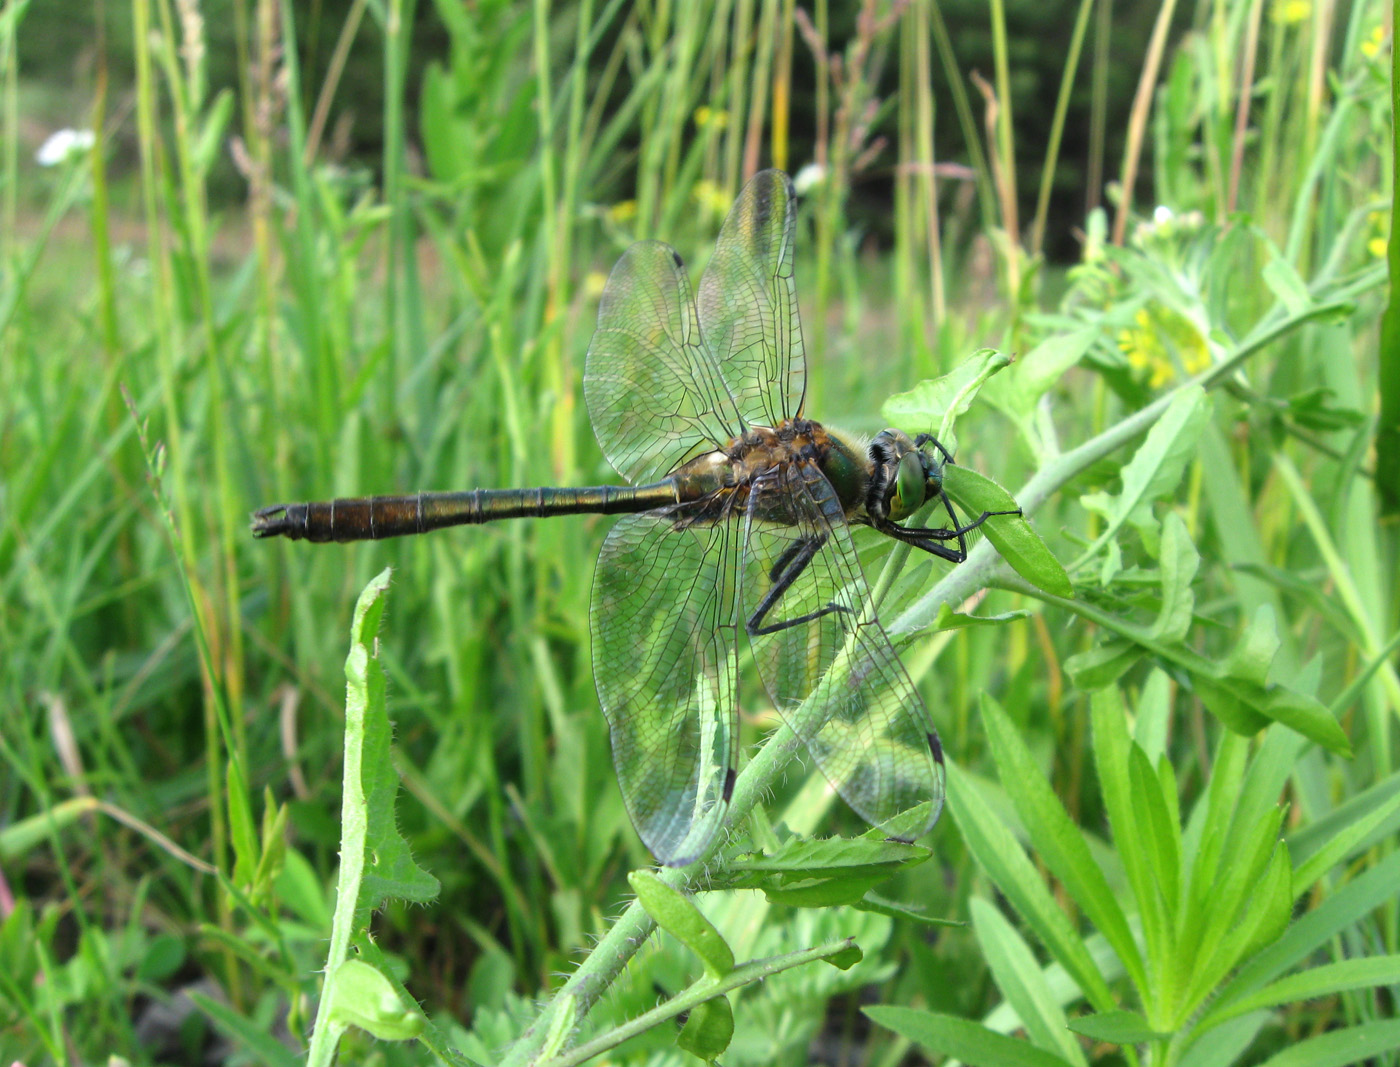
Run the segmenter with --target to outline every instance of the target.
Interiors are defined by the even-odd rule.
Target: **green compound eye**
[[[925,472],[920,454],[915,450],[905,454],[900,460],[896,478],[895,499],[890,510],[901,518],[911,514],[923,504],[926,498],[925,486],[926,482]]]

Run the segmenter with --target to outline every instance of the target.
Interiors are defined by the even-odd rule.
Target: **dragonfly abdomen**
[[[573,488],[487,489],[339,499],[330,501],[277,505],[261,509],[253,515],[252,533],[259,537],[283,536],[290,539],[317,542],[341,542],[378,539],[415,534],[456,525],[474,525],[504,519],[586,513],[615,514],[639,512],[677,503],[675,482],[669,479],[643,486],[606,486]]]

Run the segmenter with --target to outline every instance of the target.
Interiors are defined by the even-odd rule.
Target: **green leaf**
[[[1173,510],[1164,518],[1159,558],[1162,603],[1158,616],[1151,629],[1152,638],[1167,642],[1181,642],[1188,635],[1193,617],[1195,603],[1191,585],[1199,566],[1200,557],[1180,516]]]
[[[1118,953],[1131,976],[1142,977],[1141,966],[1132,932],[1112,890],[1089,851],[1089,846],[1044,777],[1017,730],[996,701],[983,692],[980,708],[999,776],[1041,858]]]
[[[1367,417],[1364,413],[1353,408],[1332,406],[1329,402],[1336,396],[1334,389],[1318,387],[1287,398],[1287,411],[1289,416],[1301,426],[1319,433],[1330,433],[1352,429],[1362,424]]]
[[[1278,837],[1284,811],[1278,808],[1245,829],[1225,852],[1226,861],[1215,884],[1200,898],[1193,900],[1194,911],[1184,925],[1200,935],[1192,940],[1195,950],[1189,985],[1183,1000],[1192,1010],[1210,995],[1220,981],[1264,939],[1259,935],[1267,927],[1280,928],[1277,907],[1280,844]],[[1291,899],[1282,908],[1282,919],[1285,926]]]
[[[1293,887],[1296,894],[1305,893],[1332,867],[1400,827],[1400,772],[1396,772],[1312,823],[1291,839],[1292,852],[1298,861],[1293,878]]]
[[[1291,263],[1281,256],[1274,256],[1261,270],[1262,279],[1291,315],[1301,315],[1311,310],[1315,302],[1305,283]]]
[[[853,944],[836,954],[825,958],[824,962],[842,971],[848,970],[864,960],[864,954],[858,945]]]
[[[1092,558],[1113,539],[1126,523],[1142,529],[1156,529],[1150,506],[1155,500],[1174,491],[1188,463],[1194,455],[1201,430],[1208,420],[1211,410],[1210,400],[1200,387],[1190,387],[1179,393],[1151,429],[1132,459],[1122,470],[1122,493],[1115,497],[1099,495],[1100,503],[1090,496],[1082,497],[1080,502],[1103,512],[1106,528],[1075,564],[1075,569]]]
[[[1393,852],[1383,860],[1336,891],[1319,905],[1293,923],[1278,940],[1242,966],[1213,1003],[1211,1014],[1222,1011],[1235,1000],[1256,991],[1382,903],[1393,899],[1396,885],[1400,883],[1400,852]]]
[[[1071,1067],[1069,1061],[1024,1041],[1013,1039],[972,1021],[928,1011],[887,1005],[864,1007],[863,1012],[876,1023],[912,1041],[928,1052],[960,1060],[972,1067]]]
[[[930,915],[918,905],[893,901],[872,892],[868,892],[865,896],[851,906],[858,910],[900,919],[927,926],[948,927],[962,927],[967,925],[965,921]]]
[[[1180,887],[1181,845],[1179,824],[1172,819],[1163,786],[1141,748],[1131,741],[1128,747],[1130,788],[1139,801],[1140,818],[1137,824],[1141,832],[1140,843],[1150,864],[1165,912],[1167,928],[1174,928],[1181,895]],[[1126,844],[1115,839],[1121,847]]]
[[[335,1027],[354,1025],[382,1040],[407,1040],[417,1037],[424,1029],[425,1019],[417,1005],[409,1006],[403,1002],[394,986],[376,969],[357,959],[350,959],[343,963],[329,980],[325,994],[332,999],[328,1020]]]
[[[922,381],[911,390],[891,396],[882,407],[881,412],[888,425],[906,430],[912,434],[929,431],[938,425],[938,439],[952,454],[956,454],[956,440],[951,429],[952,421],[967,410],[984,382],[1011,362],[1008,357],[993,349],[984,348],[976,351],[964,362],[942,377]]]
[[[1273,662],[1281,645],[1277,630],[1273,606],[1268,603],[1261,603],[1257,608],[1248,626],[1223,663],[1224,672],[1226,676],[1250,683],[1261,688],[1267,686],[1269,669]]]
[[[995,817],[959,766],[950,762],[948,766],[951,787],[949,808],[972,855],[984,872],[1093,1004],[1106,1009],[1114,1004],[1112,993],[1081,938],[1010,831]]]
[[[731,1005],[727,998],[721,995],[702,1003],[691,1011],[684,1026],[677,1038],[677,1045],[708,1063],[714,1061],[728,1048],[734,1033],[734,1019]]]
[[[364,872],[357,906],[365,912],[378,908],[391,897],[424,904],[437,896],[441,883],[417,864],[397,827],[396,800],[400,780],[391,757],[392,728],[387,715],[384,674],[377,655],[377,636],[391,574],[387,568],[367,585],[356,604],[351,630],[352,642],[345,668],[347,683],[345,737],[345,780],[342,819],[347,828],[363,826],[363,837],[353,842],[344,837],[341,845],[362,849]]]
[[[1016,358],[1006,372],[986,383],[984,398],[1012,417],[1019,419],[1031,416],[1041,397],[1053,387],[1071,367],[1077,364],[1099,335],[1098,327],[1089,327],[1065,333],[1052,335],[1025,354]]]
[[[636,870],[629,873],[628,880],[642,906],[661,928],[679,940],[700,958],[708,975],[721,978],[734,968],[735,962],[732,951],[722,936],[696,906],[692,899],[668,884],[650,870]]]
[[[1400,954],[1352,959],[1316,967],[1283,978],[1238,1001],[1211,1018],[1211,1023],[1219,1023],[1261,1008],[1271,1008],[1323,997],[1350,990],[1400,984]]]
[[[1060,1005],[1048,987],[1043,973],[1029,947],[995,907],[978,897],[972,897],[970,903],[974,931],[994,981],[1036,1046],[1054,1052],[1074,1064],[1084,1065],[1083,1053],[1067,1029],[1067,1020]]]
[[[1141,1015],[1127,1010],[1116,1010],[1076,1018],[1069,1021],[1069,1028],[1093,1040],[1120,1045],[1135,1045],[1173,1036],[1153,1029]]]
[[[1056,596],[1072,598],[1074,593],[1068,574],[1027,520],[1021,515],[1004,515],[989,518],[980,528],[1009,565],[1027,582]],[[944,488],[952,499],[974,520],[985,512],[1015,509],[1018,505],[1007,491],[981,474],[955,464],[944,466]]]
[[[1118,852],[1140,908],[1154,899],[1148,866],[1138,845],[1139,837],[1136,799],[1132,791],[1130,773],[1130,750],[1134,746],[1126,730],[1126,713],[1121,694],[1115,687],[1109,687],[1094,694],[1091,699],[1091,737],[1098,778],[1114,841],[1119,844]],[[1136,940],[1127,928],[1126,920],[1119,918],[1112,929],[1096,918],[1098,924],[1120,955],[1139,989],[1147,989],[1148,981]],[[1122,914],[1114,896],[1109,894],[1115,910]],[[1144,914],[1145,929],[1149,917]]]
[[[1280,840],[1271,855],[1268,870],[1256,883],[1248,909],[1248,921],[1241,924],[1240,929],[1251,929],[1240,953],[1240,959],[1249,958],[1278,939],[1287,928],[1290,919],[1295,896],[1292,886],[1292,868],[1287,843]]]
[[[1278,685],[1265,688],[1253,682],[1231,677],[1213,677],[1201,671],[1188,669],[1192,684],[1205,707],[1233,731],[1244,736],[1251,736],[1273,721],[1279,722],[1346,759],[1353,755],[1349,741],[1327,706],[1313,698]]]
[[[956,612],[946,602],[941,604],[931,628],[936,631],[949,630],[985,626],[997,626],[1032,616],[1033,612],[1026,610],[1015,610],[992,616],[980,616]]]
[[[1252,737],[1270,724],[1268,718],[1255,709],[1248,697],[1252,691],[1243,688],[1244,683],[1228,684],[1202,672],[1189,672],[1192,686],[1204,707],[1231,731],[1243,737]]]
[[[1393,1052],[1400,1047],[1400,1019],[1369,1022],[1303,1039],[1264,1061],[1263,1067],[1344,1067],[1364,1061],[1371,1057]]]
[[[1065,662],[1065,670],[1076,687],[1088,693],[1109,686],[1141,659],[1145,652],[1144,648],[1135,641],[1111,639],[1095,647],[1069,657]]]
[[[708,888],[715,889],[761,889],[771,902],[800,907],[823,907],[860,902],[872,887],[887,880],[900,870],[926,861],[932,853],[924,847],[886,840],[877,830],[855,839],[792,840],[772,854],[748,854],[734,859]]]
[[[1199,1029],[1194,1030],[1179,1061],[1179,1067],[1236,1067],[1264,1024],[1273,1020],[1273,1012],[1257,1011],[1229,1021],[1211,1031],[1203,1041]]]

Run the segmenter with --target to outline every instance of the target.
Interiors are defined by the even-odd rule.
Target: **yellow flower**
[[[704,210],[713,215],[719,216],[725,214],[730,206],[731,199],[719,184],[709,179],[702,179],[693,186],[692,197]]]
[[[1271,17],[1274,22],[1287,25],[1299,24],[1309,18],[1311,14],[1311,5],[1310,0],[1276,0],[1271,9]]]
[[[707,105],[701,105],[694,111],[694,120],[697,126],[702,129],[709,127],[719,130],[726,128],[729,118],[728,112],[722,109],[713,109]]]
[[[591,299],[596,299],[600,297],[606,285],[607,275],[599,270],[592,270],[586,273],[583,282],[584,293]]]
[[[1367,58],[1373,60],[1379,57],[1385,45],[1385,29],[1383,24],[1378,24],[1363,41],[1360,46],[1362,54]]]
[[[625,200],[614,205],[609,209],[608,214],[611,221],[618,224],[631,221],[637,217],[637,205],[635,200]]]
[[[1367,240],[1366,247],[1369,253],[1377,258],[1383,258],[1387,255],[1388,241],[1388,229],[1386,217],[1386,213],[1378,211],[1370,213],[1368,217],[1371,233]]]
[[[1177,377],[1177,366],[1172,357],[1176,356],[1183,371],[1191,376],[1201,373],[1211,365],[1211,354],[1205,339],[1195,325],[1182,315],[1161,304],[1154,303],[1136,311],[1133,327],[1119,332],[1118,343],[1130,366],[1142,377],[1146,377],[1149,388],[1159,389]]]

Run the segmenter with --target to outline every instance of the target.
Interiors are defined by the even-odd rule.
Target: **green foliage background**
[[[943,1052],[968,1062],[1339,1063],[1394,1057],[1397,971],[1397,544],[1371,435],[1400,405],[1379,393],[1400,355],[1378,344],[1381,311],[1393,300],[1393,13],[1383,4],[1224,0],[1128,11],[1091,4],[1062,10],[1052,49],[1010,33],[1025,5],[706,3],[400,3],[98,6],[79,101],[98,144],[51,168],[32,161],[48,122],[72,96],[29,73],[53,70],[53,5],[0,5],[4,129],[0,315],[0,1052],[25,1064],[81,1062],[112,1053],[142,1063],[330,1056],[410,1064],[461,1053],[483,1063],[607,1044],[613,1028],[731,976],[732,1038],[718,1054],[716,1008],[697,1010],[684,1046],[730,1063],[896,1062]],[[797,254],[813,416],[861,433],[880,429],[885,398],[951,370],[982,344],[1020,357],[958,422],[959,462],[1012,490],[1075,578],[1073,600],[1034,589],[983,554],[957,570],[918,560],[893,577],[882,613],[957,765],[949,808],[922,863],[824,849],[760,877],[721,855],[703,870],[664,874],[673,889],[752,884],[627,907],[648,858],[622,812],[591,678],[586,617],[592,561],[608,522],[586,517],[338,548],[253,543],[245,516],[265,502],[417,489],[613,481],[591,437],[578,383],[604,272],[633,239],[663,237],[698,270],[740,180],[759,166],[811,164]],[[346,640],[358,590],[392,565],[376,647],[402,791],[392,812],[375,759],[368,843],[407,842],[382,911],[350,899],[356,964],[321,998],[341,860]],[[746,843],[862,830],[796,762],[773,778]],[[794,903],[793,874],[839,888],[880,869],[876,910]],[[680,1061],[670,1017],[610,1053],[616,1062]],[[746,730],[756,742],[774,723],[756,686],[745,689]],[[691,900],[731,949],[728,968],[697,925]],[[1047,267],[1045,249],[1074,251],[1069,270]],[[886,546],[869,545],[868,574],[884,574]]]

